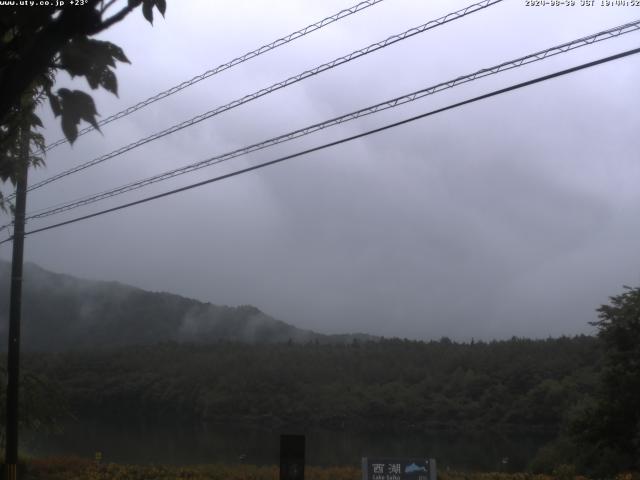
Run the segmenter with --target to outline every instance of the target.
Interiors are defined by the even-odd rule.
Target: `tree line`
[[[80,351],[52,354],[33,354],[25,357],[25,365],[58,385],[78,417],[161,420],[170,418],[198,421],[260,423],[271,425],[294,424],[338,428],[483,430],[490,429],[556,432],[584,395],[594,393],[602,350],[595,337],[581,337],[540,340],[515,339],[499,342],[454,343],[447,339],[425,342],[392,339],[375,342],[355,342],[345,345],[323,345],[316,342],[250,345],[231,342],[219,342],[208,345],[166,343],[158,345],[99,351]]]

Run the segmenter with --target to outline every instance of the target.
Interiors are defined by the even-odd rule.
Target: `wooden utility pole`
[[[16,199],[14,219],[13,245],[11,279],[7,374],[8,374],[6,409],[6,448],[5,452],[6,472],[6,480],[17,480],[18,452],[18,403],[19,381],[20,339],[23,259],[28,165],[29,159],[29,128],[22,127],[21,135],[20,156],[16,181]]]

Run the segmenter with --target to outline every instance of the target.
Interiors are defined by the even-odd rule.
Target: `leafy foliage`
[[[61,70],[68,72],[71,76],[84,76],[92,90],[101,87],[117,95],[118,87],[116,75],[113,70],[118,62],[129,62],[121,48],[109,42],[96,40],[90,37],[103,31],[124,18],[134,9],[142,5],[143,15],[151,24],[155,7],[163,16],[167,8],[165,0],[131,0],[110,16],[107,11],[120,2],[105,2],[98,0],[87,0],[83,6],[77,8],[45,6],[3,6],[0,21],[0,98],[0,179],[15,181],[17,154],[20,148],[20,129],[42,126],[32,107],[44,96],[48,97],[51,108],[56,117],[60,116],[63,133],[72,144],[77,137],[78,126],[83,119],[97,129],[96,108],[91,97],[82,91],[63,89],[53,92],[56,73]],[[32,140],[43,146],[44,141],[41,135],[32,131]],[[43,164],[42,156],[32,159],[31,164]]]
[[[17,183],[18,177],[25,168],[24,164],[26,160],[26,168],[44,166],[45,139],[36,129],[43,126],[41,121],[35,110],[45,97],[34,87],[22,95],[19,109],[12,110],[9,116],[12,121],[8,122],[17,128],[12,128],[0,125],[0,155],[4,155],[0,160],[0,179],[3,183],[8,180],[13,184]],[[0,209],[6,212],[8,208],[13,209],[12,205],[7,205],[0,191]],[[43,77],[48,80],[47,76]]]
[[[52,431],[57,429],[62,421],[71,417],[67,402],[59,387],[41,375],[27,371],[20,374],[20,382],[19,401],[21,405],[19,423],[20,427],[35,431],[43,430]],[[3,364],[0,368],[0,411],[6,411],[6,395],[7,375],[6,368]],[[0,419],[0,445],[4,446],[5,420],[4,414]]]
[[[84,76],[92,89],[96,89],[100,86],[117,95],[117,80],[111,68],[115,68],[116,61],[130,63],[121,48],[107,41],[101,41],[84,37],[78,37],[68,42],[59,53],[59,68],[64,68],[72,77],[79,76]]]
[[[640,288],[625,287],[626,292],[610,298],[610,304],[601,306],[598,310],[600,319],[593,323],[598,329],[598,335],[604,346],[604,365],[596,398],[596,403],[588,408],[573,423],[574,435],[585,452],[586,462],[598,468],[598,473],[605,474],[621,468],[640,468]]]

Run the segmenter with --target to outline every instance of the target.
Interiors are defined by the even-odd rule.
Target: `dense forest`
[[[111,350],[29,355],[25,357],[25,366],[59,387],[69,402],[73,413],[80,417],[116,417],[122,419],[175,419],[201,421],[260,423],[271,425],[300,424],[339,428],[468,429],[485,430],[490,429],[556,432],[581,398],[593,391],[601,352],[597,339],[582,337],[539,340],[513,339],[509,341],[459,344],[446,339],[427,343],[394,339],[375,342],[353,342],[348,345],[324,345],[314,342],[303,345],[294,343],[253,345],[224,342],[207,345],[166,344]]]

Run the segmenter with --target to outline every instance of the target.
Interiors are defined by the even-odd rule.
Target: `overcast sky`
[[[326,333],[358,332],[425,339],[447,336],[460,340],[591,333],[596,307],[627,285],[640,285],[640,157],[640,56],[635,56],[476,103],[330,149],[151,203],[27,237],[25,259],[51,270],[94,279],[115,280],[150,290],[171,292],[218,304],[251,304],[288,323]],[[221,153],[638,18],[638,7],[576,7],[527,7],[524,0],[508,0],[242,106],[29,194],[28,212],[107,189]],[[273,40],[354,4],[354,0],[227,1],[169,0],[165,20],[158,15],[152,28],[137,11],[101,36],[123,47],[132,64],[118,66],[119,98],[96,90],[93,94],[102,118]],[[386,0],[380,4],[202,82],[130,116],[49,153],[46,168],[31,174],[32,183],[300,72],[472,3],[463,1]],[[360,132],[518,82],[639,46],[640,32],[630,34],[452,89],[402,107],[341,126],[69,213],[29,224],[34,228],[218,175]],[[60,139],[61,127],[45,108],[47,140]],[[71,82],[61,74],[58,85],[89,90],[84,81]],[[2,245],[0,256],[10,258],[10,245]]]

